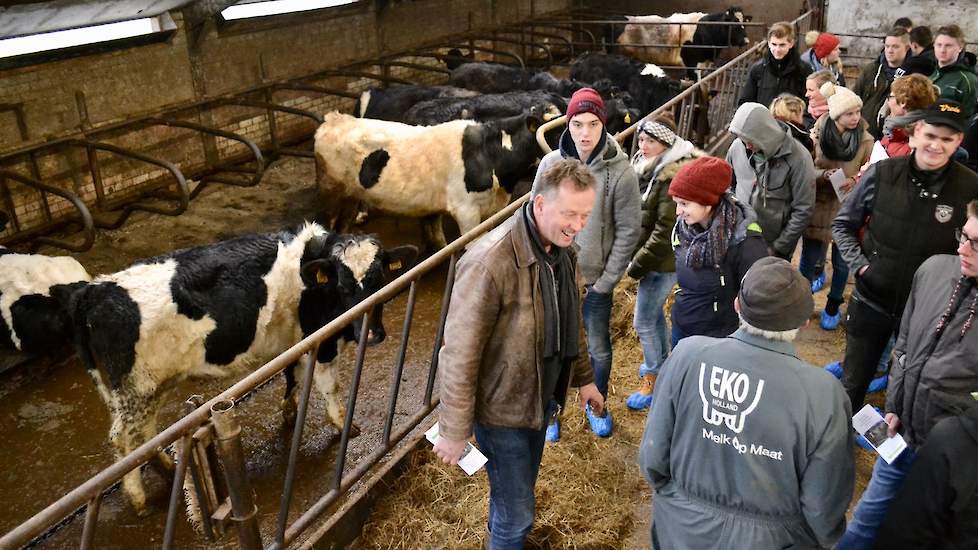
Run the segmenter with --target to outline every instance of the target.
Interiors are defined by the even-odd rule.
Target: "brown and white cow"
[[[415,126],[394,122],[359,118],[333,111],[326,114],[315,136],[315,153],[318,185],[330,223],[339,231],[347,231],[362,200],[369,208],[400,216],[422,218],[428,244],[441,248],[447,244],[439,222],[441,214],[449,214],[455,219],[461,232],[465,233],[507,204],[517,181],[524,176],[541,153],[534,137],[534,130],[543,122],[535,117],[523,115],[480,123],[469,120],[458,120],[432,126]]]

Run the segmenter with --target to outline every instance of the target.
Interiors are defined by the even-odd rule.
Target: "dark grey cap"
[[[811,316],[814,305],[810,284],[800,272],[787,261],[774,257],[766,257],[755,262],[745,275],[739,293],[740,313],[744,320],[755,328],[771,331],[785,331],[800,328]]]

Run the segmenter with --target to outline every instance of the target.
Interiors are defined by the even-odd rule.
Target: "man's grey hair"
[[[740,315],[740,327],[750,334],[774,341],[787,342],[793,342],[796,338],[800,330],[800,328],[783,331],[772,331],[757,328],[751,325]]]

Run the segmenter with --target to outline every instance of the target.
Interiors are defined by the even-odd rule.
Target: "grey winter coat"
[[[598,187],[592,212],[584,228],[576,237],[575,241],[579,247],[578,257],[579,267],[586,285],[593,285],[593,291],[610,294],[623,276],[637,246],[641,232],[641,198],[639,193],[637,177],[630,164],[628,156],[611,136],[606,134],[601,153],[592,157],[588,167],[597,180]],[[570,133],[565,130],[560,139],[560,148],[544,156],[539,165],[532,187],[531,196],[536,194],[541,176],[555,162],[563,158],[578,158]]]
[[[944,313],[956,283],[961,276],[959,255],[935,255],[924,262],[915,274],[911,293],[904,310],[897,341],[893,353],[894,360],[887,389],[886,410],[900,417],[902,435],[913,448],[922,447],[931,429],[943,418],[960,414],[974,403],[969,393],[978,389],[978,327],[973,327],[961,338],[961,330],[969,314],[968,309],[978,291],[974,285],[964,292],[964,299],[949,320],[945,331],[932,350],[930,349],[936,326]]]
[[[765,240],[779,257],[790,258],[802,233],[808,226],[814,210],[816,174],[811,154],[792,135],[790,129],[778,123],[767,108],[757,103],[745,103],[738,110],[729,126],[731,132],[738,136],[727,151],[726,159],[733,167],[736,178],[736,197],[754,209]],[[758,147],[763,155],[749,155],[743,140],[749,141]]]
[[[854,487],[854,472],[849,403],[841,385],[827,373],[799,360],[791,343],[773,341],[739,330],[725,339],[695,336],[682,339],[664,364],[656,385],[656,395],[640,447],[640,469],[655,489],[653,521],[661,547],[669,550],[819,548],[831,546],[844,531],[845,515]]]

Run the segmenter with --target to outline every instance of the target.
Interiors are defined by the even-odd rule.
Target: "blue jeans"
[[[639,282],[634,312],[634,325],[641,344],[646,368],[657,375],[661,365],[667,356],[669,351],[667,344],[666,321],[663,309],[664,302],[675,284],[677,276],[675,272],[667,273],[649,272]]]
[[[671,331],[671,346],[673,350],[680,340],[688,336],[682,332],[678,327],[674,320],[673,320]]]
[[[521,550],[534,521],[535,511],[535,500],[534,489],[542,457],[545,440],[545,428],[540,430],[490,427],[475,422],[474,432],[481,451],[488,459],[486,466],[490,487],[488,527],[490,532],[491,550]]]
[[[891,503],[895,498],[916,457],[915,453],[908,448],[891,464],[887,464],[882,458],[878,458],[874,466],[872,476],[853,513],[852,520],[848,523],[846,531],[835,548],[841,550],[869,549],[874,541],[877,531],[885,518]]]
[[[606,398],[612,363],[612,349],[610,335],[610,319],[612,308],[612,295],[594,291],[591,287],[588,287],[582,306],[582,313],[587,339],[591,364],[594,373],[595,383],[602,395]]]
[[[849,269],[834,241],[832,247],[832,275],[826,309],[832,309],[831,314],[837,313],[839,305],[843,303],[845,290],[849,274]],[[811,282],[823,272],[827,243],[819,240],[805,237],[802,242],[802,247],[799,271]]]

